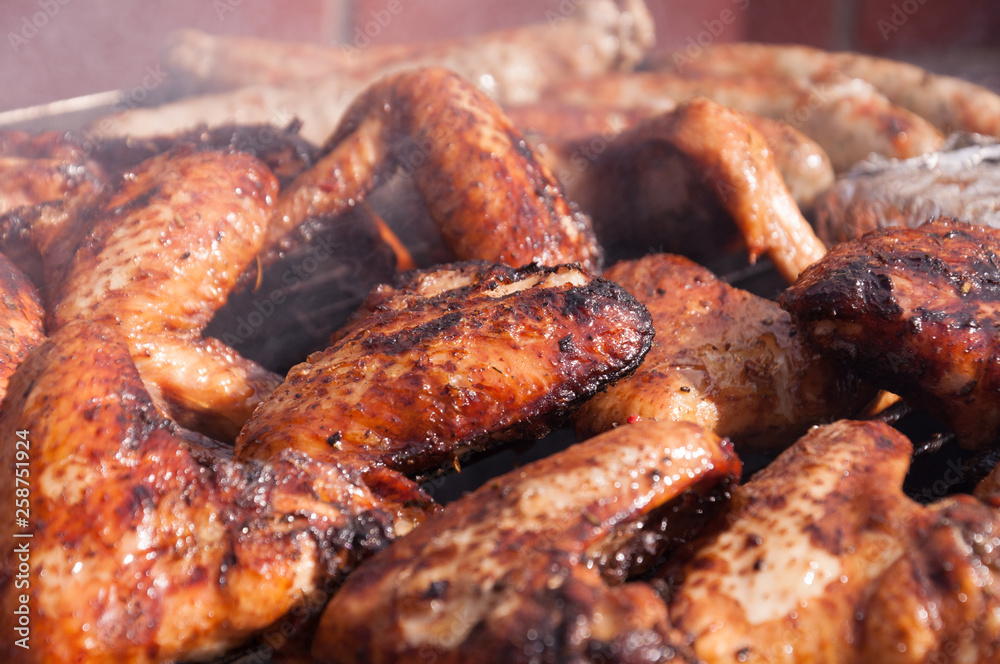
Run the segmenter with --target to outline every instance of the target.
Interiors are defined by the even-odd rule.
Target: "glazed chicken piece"
[[[470,84],[444,69],[428,68],[409,71],[382,79],[357,98],[323,149],[324,156],[281,193],[260,261],[266,266],[304,238],[296,231],[308,217],[340,215],[365,198],[375,185],[402,168],[422,195],[447,244],[459,260],[479,259],[519,266],[534,262],[549,265],[578,262],[588,269],[600,269],[600,251],[587,218],[572,209],[551,172],[535,159],[523,138],[498,107]]]
[[[0,236],[27,235],[42,259],[48,309],[47,328],[54,331],[73,320],[95,320],[117,327],[128,342],[141,374],[160,410],[183,425],[231,441],[254,408],[280,383],[280,378],[247,360],[214,338],[204,338],[200,334],[261,246],[277,193],[276,182],[266,166],[248,154],[180,151],[157,156],[109,183],[98,195],[69,205],[44,207],[23,218],[21,228],[0,228]]]
[[[948,217],[972,221],[980,225],[1000,228],[1000,144],[994,139],[979,135],[954,134],[939,151],[906,160],[892,160],[874,157],[858,164],[840,178],[834,186],[819,199],[814,214],[817,233],[829,244],[856,238],[868,231],[889,226],[918,226],[933,218]]]
[[[892,102],[930,121],[943,132],[963,131],[1000,136],[1000,95],[986,88],[955,77],[935,74],[913,64],[851,52],[828,52],[804,46],[744,43],[710,45],[695,59],[674,59],[674,67],[683,71],[738,76],[766,75],[799,78],[819,78],[835,72],[867,81]]]
[[[29,525],[14,523],[14,470],[0,474],[0,493],[12,507],[5,515],[0,544],[3,548],[2,603],[0,654],[4,661],[41,664],[200,661],[218,656],[270,626],[280,626],[282,634],[319,609],[359,558],[384,546],[400,529],[389,513],[399,511],[397,500],[414,516],[433,508],[428,498],[406,479],[385,477],[381,486],[336,466],[319,465],[297,452],[279,455],[270,462],[238,464],[226,458],[230,452],[180,428],[158,415],[131,358],[129,345],[113,328],[78,320],[64,326],[25,360],[11,381],[9,397],[0,415],[0,464],[11,469],[24,458],[16,450],[29,451],[31,506],[23,511]],[[27,605],[31,616],[28,650],[15,646],[16,608]],[[18,559],[26,546],[31,563],[26,585],[17,583]]]
[[[496,442],[544,435],[577,405],[612,382],[634,371],[651,345],[653,331],[647,310],[621,287],[571,266],[545,268],[532,265],[517,269],[475,261],[404,274],[392,285],[378,286],[331,347],[290,370],[286,380],[254,414],[236,441],[236,459],[269,459],[287,449],[372,470],[384,467],[423,477],[452,467],[467,455]]]
[[[732,508],[716,525],[719,531],[697,546],[669,608],[678,628],[691,634],[697,657],[707,664],[738,662],[915,664],[925,662],[993,662],[1000,656],[1000,594],[997,589],[1000,518],[997,512],[969,496],[954,496],[926,507],[907,498],[901,489],[913,447],[904,436],[882,423],[844,421],[814,429],[746,484],[733,491]]]
[[[554,103],[540,103],[504,107],[504,111],[514,124],[522,130],[538,156],[566,187],[581,175],[622,132],[661,112],[652,105],[648,108],[634,107],[627,109],[596,105],[583,106]],[[753,114],[744,112],[747,119],[762,135],[789,191],[800,207],[808,206],[834,182],[834,174],[827,155],[816,143],[788,124]],[[676,106],[671,105],[664,112],[673,111]],[[668,177],[672,174],[668,171],[661,175]]]
[[[766,251],[783,277],[790,282],[806,267],[824,254],[825,249],[791,197],[774,164],[773,157],[760,133],[738,112],[703,98],[680,105],[675,112],[654,117],[621,134],[577,177],[567,184],[567,195],[593,218],[595,229],[610,254],[634,254],[639,247],[644,253],[651,247],[698,256],[718,254],[724,237],[733,237],[732,223],[738,228],[752,260]]]
[[[548,99],[576,103],[593,103],[597,101],[627,106],[663,105],[703,96],[730,107],[787,122],[820,144],[828,155],[835,171],[842,172],[872,152],[890,157],[907,158],[935,150],[943,143],[943,136],[932,124],[912,112],[893,104],[865,81],[833,73],[810,81],[796,80],[774,76],[758,76],[699,74],[682,75],[668,72],[640,72],[566,81],[554,85],[547,94]]]
[[[739,478],[740,464],[727,443],[695,425],[684,423],[642,423],[625,426],[497,478],[428,519],[419,529],[369,560],[348,579],[324,612],[311,652],[319,661],[345,663],[470,662],[639,662],[694,661],[683,638],[671,626],[665,605],[646,583],[625,582],[631,570],[648,564],[662,546],[683,531],[687,514],[711,512]]]
[[[104,178],[104,172],[98,164],[90,160],[83,149],[74,141],[59,132],[47,132],[36,134],[20,131],[0,130],[0,215],[17,208],[90,193],[99,187]]]
[[[661,254],[613,265],[603,275],[626,289],[649,308],[656,331],[655,343],[635,374],[591,398],[573,417],[578,437],[585,438],[637,419],[691,421],[733,440],[739,450],[767,451],[787,446],[813,425],[857,413],[874,395],[874,390],[814,350],[792,324],[789,315],[775,303],[723,283],[710,272],[683,257]]]
[[[23,273],[19,270],[4,256],[0,253],[0,336],[0,411],[2,411],[2,403],[7,391],[8,380],[29,351],[40,344],[44,339],[43,319],[44,313],[38,294],[34,286]]]
[[[998,350],[997,294],[1000,290],[1000,231],[941,218],[914,229],[893,228],[874,231],[857,240],[838,245],[782,295],[781,304],[820,350],[839,358],[861,376],[927,410],[949,425],[963,446],[974,448],[994,444],[1000,431],[1000,354]]]

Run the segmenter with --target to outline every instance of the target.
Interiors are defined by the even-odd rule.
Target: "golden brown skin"
[[[0,411],[7,391],[8,380],[29,351],[44,341],[43,317],[44,313],[38,294],[34,286],[21,271],[16,268],[6,257],[0,254]]]
[[[707,270],[683,257],[661,254],[613,265],[603,275],[626,289],[647,306],[653,318],[656,335],[654,345],[635,374],[594,396],[573,416],[578,437],[588,437],[627,423],[631,419],[694,422],[734,441],[739,451],[779,449],[794,441],[812,425],[855,414],[874,396],[874,390],[814,350],[776,303],[725,284]]]
[[[740,463],[727,443],[691,423],[647,423],[625,426],[497,478],[428,519],[422,527],[367,562],[352,575],[325,610],[311,651],[319,661],[345,663],[470,662],[641,662],[694,661],[683,639],[673,630],[664,603],[646,583],[625,582],[630,571],[647,563],[670,537],[673,522],[690,509],[710,510],[739,479]]]
[[[296,241],[289,232],[309,217],[340,214],[365,198],[374,186],[400,168],[413,179],[450,248],[459,260],[479,259],[519,266],[534,262],[546,265],[579,262],[587,269],[598,269],[602,258],[587,217],[571,208],[553,174],[535,159],[523,138],[494,102],[454,74],[439,68],[424,68],[389,76],[370,87],[354,102],[323,149],[324,156],[281,193],[261,259],[266,266]]]
[[[684,75],[666,72],[640,72],[558,82],[548,93],[548,98],[565,101],[610,100],[625,106],[675,103],[702,95],[730,107],[787,122],[820,144],[829,156],[835,171],[842,172],[872,152],[890,157],[907,158],[936,150],[944,140],[942,135],[928,120],[893,104],[868,83],[832,72],[811,82],[774,76],[758,76],[701,74],[694,72]]]
[[[55,330],[73,320],[93,320],[117,327],[127,339],[141,374],[160,409],[183,425],[231,441],[255,407],[280,383],[280,378],[245,359],[218,340],[201,337],[204,328],[261,246],[277,190],[275,179],[261,162],[246,154],[183,151],[161,155],[116,178],[98,196],[64,211],[66,219],[53,212],[51,222],[31,226],[34,242],[44,259],[49,329]]]
[[[284,454],[268,463],[234,463],[221,445],[217,449],[158,415],[131,358],[129,346],[112,327],[81,321],[69,323],[28,357],[11,380],[9,398],[1,414],[0,493],[11,509],[6,510],[0,542],[3,558],[0,656],[4,661],[46,664],[190,661],[214,658],[268,627],[271,635],[297,628],[302,616],[319,609],[357,560],[393,538],[392,520],[356,473],[336,466],[321,466],[302,454]],[[30,612],[30,650],[15,646],[16,609],[26,603]],[[22,515],[31,525],[15,524],[15,488],[31,486],[29,506]],[[21,577],[29,585],[17,584],[21,555],[15,547],[28,545],[29,571]],[[411,486],[410,505],[429,507],[429,501]],[[15,484],[14,468],[29,468],[26,478]]]
[[[236,441],[236,459],[268,459],[288,448],[304,452],[317,459],[333,459],[367,468],[386,467],[413,475],[428,475],[453,466],[460,459],[495,442],[543,435],[578,403],[638,367],[653,338],[648,312],[620,287],[572,266],[511,268],[474,262],[403,274],[394,286],[377,286],[359,314],[331,347],[292,369],[270,399],[256,411]]]
[[[833,354],[863,377],[936,415],[952,427],[962,445],[977,448],[995,443],[1000,429],[1000,359],[997,300],[1000,292],[1000,231],[944,219],[913,229],[896,228],[873,231],[859,239],[837,245],[782,295],[781,304],[821,350]]]
[[[657,106],[622,108],[597,104],[577,105],[550,102],[509,106],[503,109],[514,124],[522,130],[538,156],[565,185],[589,167],[590,163],[623,131],[654,115],[672,111],[675,107],[661,109]],[[829,158],[819,145],[789,124],[744,111],[747,119],[761,134],[774,156],[775,163],[789,191],[800,206],[809,206],[816,198],[833,184],[835,178]]]
[[[669,608],[678,628],[693,636],[695,654],[707,664],[749,662],[829,664],[914,664],[930,662],[996,662],[1000,657],[1000,595],[997,585],[1000,514],[969,496],[955,496],[925,507],[907,498],[901,488],[913,447],[904,436],[882,423],[842,421],[813,430],[747,483],[734,491],[731,510],[716,525],[720,530],[702,543],[684,569],[686,574]]]
[[[87,152],[72,135],[56,132],[44,132],[36,134],[12,130],[0,130],[0,215],[20,207],[89,194],[99,187],[105,178],[103,169],[95,162],[89,159]]]
[[[963,131],[1000,136],[1000,95],[981,86],[954,77],[936,74],[912,64],[850,52],[828,52],[804,46],[745,43],[711,45],[697,58],[681,63],[682,70],[728,75],[775,75],[799,78],[817,78],[834,71],[869,82],[892,102],[930,121],[943,132]]]
[[[826,251],[787,190],[764,139],[740,113],[706,99],[696,99],[680,105],[674,112],[653,117],[620,134],[573,182],[567,182],[567,195],[591,215],[602,243],[636,252],[668,244],[669,250],[699,255],[719,253],[720,237],[733,236],[731,223],[738,227],[752,260],[766,251],[782,275],[791,283],[800,271],[823,255]]]

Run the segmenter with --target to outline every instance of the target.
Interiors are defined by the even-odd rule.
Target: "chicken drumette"
[[[669,611],[679,629],[690,634],[697,657],[708,664],[744,662],[914,664],[928,662],[996,662],[1000,656],[1000,594],[997,589],[1000,513],[969,496],[954,496],[925,507],[911,500],[901,490],[913,447],[903,435],[881,423],[843,421],[813,430],[733,494],[732,507],[715,526],[719,531],[695,547],[696,554],[686,563]]]
[[[672,629],[665,605],[647,584],[626,581],[630,572],[648,565],[667,540],[686,534],[690,514],[706,515],[739,477],[740,465],[729,445],[703,429],[688,423],[641,423],[622,427],[494,480],[429,519],[422,527],[358,569],[324,611],[312,652],[322,662],[640,662],[693,661],[683,638]]]
[[[605,277],[623,286],[649,308],[656,331],[655,343],[636,373],[592,398],[574,416],[577,434],[586,437],[620,425],[637,418],[696,422],[722,436],[731,437],[740,449],[778,449],[790,443],[812,425],[857,413],[874,395],[873,389],[811,347],[776,303],[725,284],[707,270],[682,257],[660,254],[614,265],[605,272]]]
[[[236,442],[236,458],[267,459],[288,448],[374,470],[384,466],[412,474],[431,474],[496,441],[543,435],[576,405],[615,380],[634,371],[647,351],[654,335],[647,310],[621,287],[571,266],[511,268],[474,262],[403,274],[394,286],[379,286],[331,347],[292,369],[281,387],[256,411]]]

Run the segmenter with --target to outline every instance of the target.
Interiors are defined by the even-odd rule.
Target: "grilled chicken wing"
[[[903,108],[896,106],[863,80],[832,73],[812,81],[795,80],[773,76],[725,76],[709,74],[680,75],[666,72],[645,72],[604,76],[557,83],[547,94],[547,98],[583,103],[601,100],[625,106],[674,103],[698,96],[707,97],[727,106],[787,122],[820,144],[829,156],[835,171],[842,172],[872,152],[891,157],[908,158],[936,150],[944,140],[942,134],[926,120]]]
[[[31,493],[29,526],[15,526],[13,509],[6,510],[1,538],[3,557],[0,657],[7,661],[48,664],[188,661],[210,659],[271,625],[283,635],[330,594],[355,562],[393,537],[392,521],[377,497],[349,470],[317,464],[300,453],[283,454],[268,463],[235,464],[190,432],[183,431],[157,413],[130,356],[129,346],[112,327],[80,321],[67,324],[28,357],[10,382],[10,394],[0,418],[1,458],[0,493],[13,507],[15,447],[28,450]],[[15,646],[16,608],[26,604],[30,613],[29,650]],[[411,484],[395,488],[414,510],[430,502]],[[22,550],[31,562],[25,585],[15,581]]]
[[[265,266],[301,239],[291,232],[309,217],[340,214],[364,198],[378,182],[402,167],[423,196],[444,238],[459,260],[480,259],[520,266],[534,261],[548,265],[577,262],[590,269],[600,268],[600,252],[586,216],[572,210],[553,175],[535,159],[523,138],[497,106],[468,83],[446,70],[432,68],[409,71],[383,79],[363,93],[346,113],[336,133],[325,143],[324,155],[314,167],[301,175],[281,194],[262,257]]]
[[[86,151],[67,135],[56,132],[46,132],[38,134],[9,130],[0,132],[0,215],[17,208],[91,193],[104,181],[104,172],[98,164],[88,158]]]
[[[53,331],[73,320],[94,320],[117,326],[128,341],[137,364],[159,408],[180,423],[231,440],[255,407],[280,383],[280,378],[245,359],[216,339],[202,338],[201,332],[261,245],[277,192],[274,178],[263,164],[247,154],[179,151],[154,158],[112,181],[99,195],[72,205],[42,208],[23,227],[42,256],[49,309],[48,328]]]
[[[731,437],[739,449],[775,449],[790,443],[812,425],[856,413],[874,396],[874,390],[816,352],[792,324],[789,315],[772,302],[727,285],[705,269],[684,258],[662,254],[613,265],[603,275],[626,289],[649,308],[657,332],[654,344],[637,373],[591,398],[573,417],[578,436],[587,437],[618,426],[634,418],[696,422],[722,436]]]
[[[675,112],[654,117],[622,133],[601,152],[580,176],[567,183],[568,195],[593,217],[596,232],[609,251],[635,254],[635,250],[670,245],[664,249],[697,255],[718,254],[721,237],[732,236],[731,223],[736,222],[752,259],[766,251],[784,277],[792,282],[800,271],[823,255],[826,249],[803,217],[774,166],[773,157],[762,136],[737,112],[703,98],[680,105]]]
[[[672,111],[675,107],[659,111],[653,106],[624,108],[596,105],[583,106],[557,103],[537,103],[504,107],[505,113],[518,128],[522,130],[538,156],[556,175],[564,186],[584,172],[590,165],[622,132],[659,113]],[[834,174],[827,155],[814,141],[786,123],[744,112],[747,119],[761,134],[774,157],[775,164],[792,196],[800,206],[808,206],[834,183]]]
[[[645,583],[623,583],[630,571],[657,553],[687,510],[706,510],[738,480],[740,465],[728,444],[692,424],[642,423],[620,428],[498,478],[429,519],[422,527],[361,566],[326,608],[314,641],[313,656],[324,662],[642,662],[693,661],[684,642],[671,627],[665,605]]]
[[[497,264],[469,263],[407,273],[393,286],[379,286],[332,347],[290,370],[285,382],[246,424],[236,444],[237,459],[269,459],[286,448],[375,470],[383,466],[413,475],[426,475],[451,466],[466,455],[493,442],[543,434],[572,407],[638,366],[653,340],[648,311],[620,287],[570,266],[510,268]]]
[[[757,75],[781,75],[797,78],[819,78],[834,71],[869,82],[892,102],[930,121],[943,132],[963,131],[1000,136],[1000,96],[984,87],[954,77],[935,74],[912,64],[850,52],[828,52],[804,46],[745,43],[713,45],[705,49],[698,58],[677,60],[679,68],[686,71],[738,76]]]
[[[83,134],[74,139],[85,148],[89,156],[107,172],[118,173],[135,167],[142,162],[165,152],[184,147],[199,150],[243,152],[255,156],[267,165],[282,188],[315,163],[317,148],[299,136],[300,123],[291,120],[285,128],[270,124],[242,125],[229,123],[211,127],[200,127],[173,135],[157,135],[146,138],[129,137],[123,138]]]
[[[997,300],[1000,284],[1000,231],[942,218],[915,229],[897,228],[874,231],[857,240],[835,246],[826,257],[806,272],[781,298],[782,305],[819,348],[840,358],[862,376],[916,404],[923,406],[949,424],[963,446],[976,447],[994,443],[1000,430],[1000,363]]]
[[[719,532],[702,544],[689,562],[669,611],[679,628],[690,633],[697,656],[707,664],[725,662],[892,663],[997,661],[1000,656],[1000,596],[994,576],[1000,569],[995,553],[1000,542],[1000,519],[996,511],[964,495],[924,507],[906,497],[901,488],[913,447],[905,437],[882,423],[843,421],[813,430],[733,494],[732,510],[723,517]]]
[[[16,268],[6,257],[0,254],[0,324],[0,411],[2,411],[2,403],[7,391],[7,384],[10,377],[30,350],[41,343],[44,339],[43,321],[44,313],[38,294],[34,286],[21,271]]]

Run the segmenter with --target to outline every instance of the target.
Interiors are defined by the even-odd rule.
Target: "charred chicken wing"
[[[883,423],[843,421],[813,430],[733,494],[732,510],[723,516],[720,532],[709,537],[685,567],[685,575],[669,610],[679,629],[691,634],[696,655],[707,664],[748,662],[902,664],[933,662],[996,662],[1000,656],[1000,595],[997,585],[1000,514],[969,496],[955,496],[925,507],[909,499],[901,489],[913,448],[908,439]]]
[[[693,661],[684,640],[672,629],[665,605],[647,584],[625,581],[634,567],[649,563],[671,534],[673,522],[689,510],[711,510],[739,477],[740,465],[729,445],[705,430],[688,423],[642,423],[625,426],[496,479],[451,505],[358,569],[325,610],[312,650],[318,661],[343,663],[468,662],[640,662]]]
[[[261,246],[277,193],[274,177],[262,163],[247,154],[180,151],[160,155],[117,177],[97,195],[65,205],[39,208],[24,217],[21,229],[41,256],[49,310],[47,320],[49,330],[55,330],[73,320],[94,320],[118,327],[129,344],[139,370],[159,408],[181,424],[232,440],[250,413],[281,380],[248,360],[218,341],[200,334]]]
[[[16,440],[30,448],[31,484],[30,526],[15,526],[13,509],[5,513],[2,535],[4,574],[0,575],[2,602],[0,658],[27,664],[163,662],[211,659],[270,626],[284,633],[321,598],[324,602],[352,565],[367,552],[381,548],[394,533],[391,517],[359,477],[342,468],[318,464],[298,453],[283,454],[268,463],[233,463],[225,449],[213,448],[190,432],[183,431],[157,413],[117,328],[79,320],[66,325],[27,358],[11,381],[9,397],[0,418],[3,469],[14,468]],[[16,608],[27,604],[31,616],[29,650],[15,646]],[[30,542],[30,586],[15,585],[16,548]],[[0,495],[14,502],[14,473],[0,473]],[[404,496],[410,509],[429,508],[429,501],[414,489]]]
[[[580,402],[637,367],[651,344],[653,331],[647,310],[622,288],[573,266],[512,268],[475,262],[403,274],[394,286],[379,286],[331,347],[292,369],[281,386],[254,414],[236,441],[237,459],[268,459],[286,449],[300,450],[318,459],[333,459],[375,471],[383,466],[412,475],[429,475],[494,442],[544,434]]]
[[[782,295],[781,304],[821,350],[833,354],[865,378],[925,408],[950,425],[964,446],[980,447],[994,443],[1000,430],[1000,340],[997,301],[1000,290],[1000,231],[941,218],[916,228],[891,228],[871,232],[856,240],[835,246],[826,257],[809,269]]]
[[[459,260],[481,259],[519,266],[532,262],[548,265],[577,262],[589,269],[600,269],[601,255],[588,219],[570,206],[553,174],[535,158],[523,137],[495,104],[460,77],[443,69],[429,68],[409,71],[380,80],[357,98],[323,149],[324,156],[281,193],[262,257],[264,265],[301,240],[293,231],[309,217],[340,214],[364,199],[376,184],[400,168],[410,176],[423,197],[447,244]]]
[[[726,284],[707,270],[682,257],[662,254],[613,265],[603,275],[627,289],[649,308],[656,331],[654,345],[636,373],[592,398],[574,415],[577,435],[585,437],[619,426],[634,418],[696,422],[722,436],[731,437],[740,449],[777,449],[792,442],[811,425],[856,413],[873,396],[875,391],[813,349],[777,304]]]

